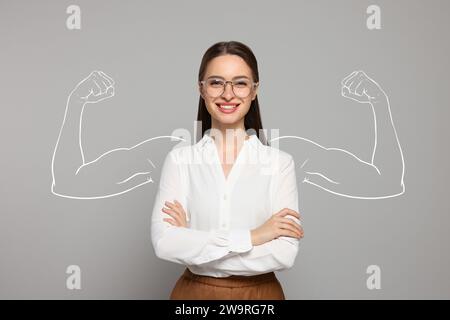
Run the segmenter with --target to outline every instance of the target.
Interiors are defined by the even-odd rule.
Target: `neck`
[[[227,148],[231,148],[241,145],[248,136],[245,130],[244,122],[243,120],[238,123],[232,124],[225,124],[216,122],[212,118],[211,132],[211,136],[215,141],[218,146],[224,146]]]

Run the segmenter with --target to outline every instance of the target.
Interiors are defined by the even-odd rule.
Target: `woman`
[[[292,267],[297,254],[299,239],[303,237],[298,210],[298,194],[294,162],[291,155],[267,145],[262,129],[257,93],[259,80],[256,58],[250,49],[241,42],[219,42],[207,50],[200,65],[199,76],[200,97],[198,119],[202,125],[202,137],[195,145],[175,148],[166,156],[152,216],[152,240],[156,255],[162,259],[186,265],[187,269],[177,282],[171,294],[170,299],[286,299],[274,272]]]

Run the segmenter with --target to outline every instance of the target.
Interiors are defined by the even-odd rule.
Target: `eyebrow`
[[[250,79],[250,78],[244,75],[239,75],[241,76],[236,76],[231,79],[235,80],[233,79],[238,79],[243,78]],[[211,75],[213,76],[209,76],[208,79],[211,78],[217,78],[224,79],[226,78],[216,75]]]

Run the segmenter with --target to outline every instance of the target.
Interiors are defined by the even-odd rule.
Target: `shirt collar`
[[[197,142],[198,147],[203,148],[207,147],[207,146],[212,144],[214,142],[213,138],[208,134],[210,133],[205,133],[200,141]],[[262,145],[261,141],[259,139],[256,134],[251,134],[247,140],[245,140],[245,143],[249,144],[252,147],[256,149],[257,149],[258,145]]]

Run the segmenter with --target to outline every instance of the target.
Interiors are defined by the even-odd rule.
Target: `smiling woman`
[[[201,62],[198,81],[200,96],[198,120],[202,122],[202,135],[194,145],[175,148],[166,157],[152,215],[152,240],[156,255],[160,258],[188,266],[177,282],[171,294],[171,299],[285,299],[283,290],[274,272],[292,267],[298,251],[299,240],[303,235],[298,208],[298,195],[294,161],[290,154],[268,146],[263,133],[257,94],[259,79],[256,59],[249,47],[239,42],[219,42],[207,50]],[[203,163],[193,162],[189,159],[204,159]]]
[[[267,144],[265,136],[261,133],[262,127],[259,104],[257,94],[259,83],[259,75],[257,61],[253,53],[249,47],[239,42],[233,41],[229,42],[220,42],[210,47],[205,53],[202,59],[199,70],[198,77],[200,96],[197,120],[202,122],[202,137],[205,131],[211,128],[217,128],[223,131],[223,128],[237,128],[236,124],[241,124],[240,127],[246,130],[253,129],[263,144]],[[221,112],[233,105],[233,116],[229,117],[221,117]]]

